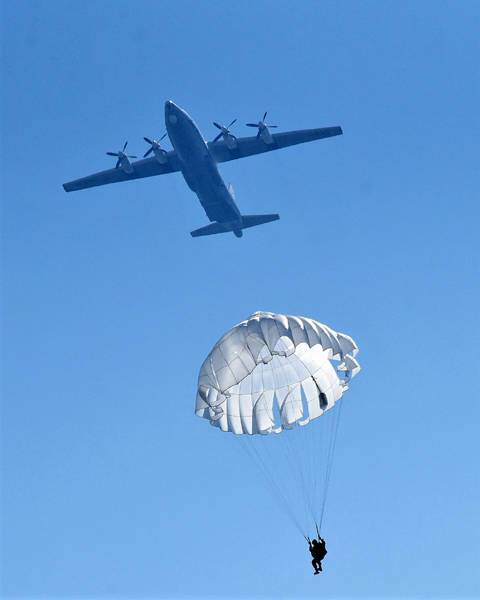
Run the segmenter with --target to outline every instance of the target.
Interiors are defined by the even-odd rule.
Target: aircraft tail
[[[241,237],[243,235],[242,230],[248,228],[274,221],[280,218],[278,214],[262,214],[258,215],[242,215],[241,220],[233,222],[215,222],[195,230],[191,232],[191,236],[195,237],[218,234],[228,232],[233,232],[237,237]]]
[[[281,217],[277,214],[261,214],[257,215],[242,215],[242,229],[243,229],[263,224],[277,220]]]

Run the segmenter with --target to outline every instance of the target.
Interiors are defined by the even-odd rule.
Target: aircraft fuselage
[[[181,171],[188,186],[197,196],[210,220],[222,223],[238,223],[238,230],[232,229],[236,235],[241,235],[241,215],[230,191],[223,180],[218,170],[216,162],[212,156],[207,145],[194,121],[186,112],[171,101],[166,101],[165,106],[165,123],[170,140],[181,164]]]

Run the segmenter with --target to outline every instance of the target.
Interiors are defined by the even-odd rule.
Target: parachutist
[[[314,575],[318,574],[322,572],[322,568],[321,561],[323,560],[327,553],[325,540],[319,536],[318,540],[314,538],[311,542],[308,538],[309,549],[312,556],[312,565],[314,569]]]

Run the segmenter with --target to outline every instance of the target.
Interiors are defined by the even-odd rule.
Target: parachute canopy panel
[[[263,434],[278,433],[297,425],[304,426],[334,406],[348,388],[350,380],[358,373],[360,367],[356,359],[358,348],[352,338],[312,319],[265,312],[257,312],[231,329],[217,342],[204,362],[199,373],[196,407],[196,414],[207,419],[223,431],[238,434]]]

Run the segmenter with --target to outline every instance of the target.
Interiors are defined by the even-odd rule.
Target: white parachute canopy
[[[361,369],[355,357],[359,349],[352,338],[310,318],[290,316],[268,312],[256,312],[226,333],[215,345],[205,360],[199,373],[196,406],[196,414],[207,419],[223,431],[241,435],[280,433],[297,425],[303,426],[320,417],[335,405],[349,386],[349,382]]]

